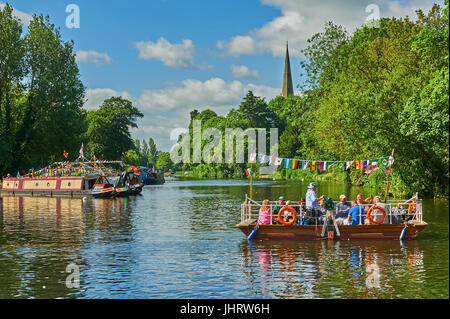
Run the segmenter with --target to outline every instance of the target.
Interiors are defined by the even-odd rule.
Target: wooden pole
[[[253,163],[251,163],[250,172],[251,170],[250,179],[250,199],[253,199],[252,194],[252,188],[253,172]]]
[[[253,197],[252,196],[252,188],[253,172],[253,163],[251,163],[250,172],[250,193],[249,210],[249,219],[251,219],[252,215],[252,208],[251,201]]]
[[[391,164],[389,167],[389,171],[387,184],[385,192],[385,203],[387,203],[387,199],[389,186],[391,171]],[[391,156],[395,155],[394,154],[394,150],[393,148]]]

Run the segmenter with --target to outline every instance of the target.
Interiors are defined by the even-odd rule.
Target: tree
[[[156,167],[165,171],[169,171],[174,165],[171,159],[170,154],[169,152],[162,152],[158,154],[156,163]]]
[[[126,152],[133,147],[133,141],[131,138],[130,128],[137,128],[136,120],[144,116],[137,108],[133,106],[131,102],[121,97],[113,97],[104,101],[98,110],[89,111],[87,115],[88,127],[86,137],[88,140],[87,151],[90,155],[95,154],[98,158],[111,159],[116,159],[121,157],[122,153]]]
[[[73,50],[73,42],[63,42],[59,30],[51,23],[49,17],[38,16],[34,15],[28,29],[28,34],[22,35],[22,28],[18,19],[12,15],[12,8],[7,4],[0,12],[0,150],[1,156],[0,175],[7,171],[23,170],[33,166],[37,166],[62,157],[63,149],[73,154],[77,151],[81,142],[81,137],[86,128],[85,123],[85,113],[82,109],[85,88],[79,79],[79,73]]]

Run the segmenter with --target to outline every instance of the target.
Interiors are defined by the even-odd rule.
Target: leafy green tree
[[[73,42],[63,42],[59,31],[50,21],[48,17],[34,15],[25,35],[17,18],[12,15],[12,8],[7,4],[0,12],[0,144],[1,156],[0,173],[7,171],[24,170],[33,166],[35,167],[56,159],[61,159],[63,150],[67,150],[71,154],[76,154],[81,142],[81,137],[86,128],[85,113],[82,109],[85,88],[79,78],[79,73],[73,50]]]
[[[156,163],[156,167],[159,169],[161,169],[167,172],[168,171],[173,168],[174,165],[171,159],[170,154],[169,152],[162,152],[158,154]]]
[[[92,155],[96,155],[98,158],[109,159],[117,159],[121,157],[123,153],[131,149],[134,144],[131,137],[130,128],[137,128],[136,120],[144,115],[134,106],[131,102],[121,97],[113,97],[104,101],[98,110],[89,111],[87,115],[88,127],[86,138],[88,139],[87,152]]]
[[[121,158],[123,162],[136,166],[139,166],[140,164],[140,158],[138,153],[134,150],[128,150],[127,152],[123,153],[122,158]]]

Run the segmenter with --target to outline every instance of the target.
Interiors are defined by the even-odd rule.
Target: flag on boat
[[[346,164],[346,169],[348,169],[352,166],[353,162],[354,161],[347,161]]]
[[[266,161],[267,165],[271,165],[274,161],[274,156],[266,156]]]
[[[389,166],[389,161],[387,157],[382,158],[380,159],[381,161],[381,165],[384,169],[385,168]]]
[[[312,161],[310,167],[311,172],[312,170],[316,170],[317,168],[317,162],[316,161]]]
[[[289,159],[285,159],[284,168],[290,168],[291,160]]]
[[[251,168],[247,168],[246,170],[245,168],[245,171],[247,175],[248,176],[252,176],[252,173]]]
[[[256,155],[256,153],[251,153],[249,159],[250,162],[254,162],[256,158],[257,153]]]
[[[276,158],[275,163],[276,167],[277,166],[281,165],[283,159],[281,158]]]
[[[377,164],[378,166],[378,160],[376,159],[372,159],[372,169],[374,170],[378,169]]]
[[[389,166],[393,166],[392,165],[394,162],[394,158],[392,154],[390,157],[389,155],[389,158],[388,163],[389,161]]]
[[[345,168],[345,162],[338,162],[337,165],[338,170],[344,170]]]
[[[265,158],[266,156],[261,154],[259,155],[258,156],[258,163],[260,164],[264,163]]]
[[[84,150],[83,142],[79,152],[80,153],[80,157],[83,158],[84,158],[84,152],[83,148]]]
[[[309,161],[302,161],[301,168],[302,169],[306,169],[308,165]]]
[[[299,161],[297,160],[292,160],[291,168],[293,169],[297,169],[298,167],[298,165]]]

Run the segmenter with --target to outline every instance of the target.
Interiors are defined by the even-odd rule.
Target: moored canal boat
[[[3,195],[14,195],[18,196],[22,195],[37,196],[91,196],[93,188],[97,179],[98,175],[88,175],[84,176],[73,176],[51,177],[44,177],[34,178],[30,177],[12,178],[4,178],[0,192]]]
[[[420,232],[427,226],[422,217],[422,202],[416,196],[406,201],[388,201],[384,204],[364,204],[365,210],[369,212],[366,218],[370,220],[369,224],[351,225],[336,225],[334,218],[332,223],[325,226],[317,222],[315,225],[304,225],[302,221],[305,216],[301,205],[290,205],[294,210],[299,211],[298,217],[293,213],[289,222],[284,222],[283,209],[276,215],[272,216],[270,224],[259,225],[257,222],[258,215],[258,211],[262,203],[247,198],[241,206],[241,222],[236,225],[249,239],[270,240],[309,240],[330,239],[353,240],[370,239],[401,240],[399,239],[410,240],[415,239]],[[381,211],[383,212],[382,217],[379,221],[375,221],[376,217],[373,217]],[[278,204],[272,202],[270,206],[271,209]]]

